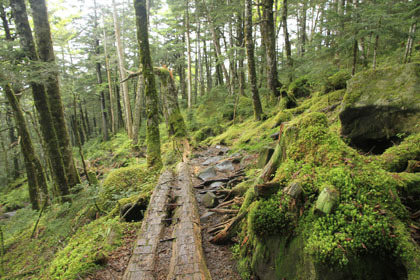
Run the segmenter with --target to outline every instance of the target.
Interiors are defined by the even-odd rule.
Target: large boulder
[[[347,86],[347,91],[344,97],[341,111],[339,116],[342,124],[342,134],[350,139],[353,144],[366,151],[370,151],[374,148],[373,153],[380,153],[391,145],[393,141],[410,134],[420,131],[420,64],[415,63],[400,66],[362,72],[359,73],[349,80]]]

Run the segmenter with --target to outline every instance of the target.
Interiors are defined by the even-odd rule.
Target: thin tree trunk
[[[416,27],[417,23],[415,20],[410,27],[409,36],[408,40],[407,41],[405,52],[404,54],[404,58],[403,62],[404,64],[410,62],[410,59],[412,51],[414,39],[416,31]]]
[[[199,73],[200,91],[200,96],[203,96],[205,92],[204,75],[203,70],[202,53],[201,55],[200,40],[201,24],[200,20],[197,15],[197,46],[198,66]]]
[[[300,35],[300,52],[301,56],[303,56],[306,50],[306,38],[307,36],[306,31],[307,13],[307,0],[304,0],[302,5],[301,18],[300,24],[301,22],[300,30],[301,28]]]
[[[6,113],[6,122],[9,128],[9,139],[10,143],[14,145],[17,141],[18,140],[15,134],[15,128],[11,118],[10,117],[8,113]],[[19,169],[19,155],[17,154],[18,155],[13,155],[13,173],[11,174],[13,179],[17,179],[18,178],[20,174]]]
[[[237,37],[237,46],[239,49],[238,57],[239,71],[239,95],[244,96],[245,94],[245,80],[244,59],[245,55],[244,44],[244,25],[242,16],[239,13],[238,16]]]
[[[102,119],[102,132],[104,142],[109,140],[108,128],[108,124],[106,108],[105,97],[105,93],[103,89],[101,89],[100,92],[101,115]],[[98,57],[100,54],[100,48],[98,35],[99,33],[98,26],[98,22],[97,9],[96,0],[94,0],[94,35],[95,53]],[[95,67],[96,68],[97,80],[98,85],[101,86],[103,82],[102,77],[101,65],[100,62],[96,62]]]
[[[46,89],[48,96],[48,100],[55,130],[56,132],[64,166],[69,187],[72,187],[80,183],[80,179],[76,168],[72,153],[72,148],[70,144],[70,140],[64,115],[64,109],[61,98],[58,73],[55,69],[55,58],[53,49],[53,45],[48,18],[48,14],[45,0],[29,0],[32,11],[32,15],[34,24],[34,31],[37,43],[37,48],[40,60],[52,64],[50,69],[53,69],[48,78],[46,84]]]
[[[185,14],[185,18],[186,32],[185,30],[187,49],[187,93],[188,98],[187,100],[188,108],[191,108],[192,104],[192,71],[191,66],[192,68],[191,61],[191,47],[190,36],[189,15],[189,1],[187,0],[186,3]]]
[[[138,138],[139,132],[141,125],[142,109],[144,90],[144,80],[143,75],[140,75],[137,81],[137,90],[135,104],[135,113],[133,129],[133,145],[136,146],[138,145]]]
[[[31,82],[32,89],[35,106],[39,114],[42,134],[47,147],[48,155],[51,161],[52,171],[57,193],[61,196],[69,195],[69,187],[59,144],[52,116],[50,111],[47,93],[44,85],[35,82]],[[21,0],[11,0],[11,5],[14,13],[17,32],[20,37],[20,43],[24,53],[31,61],[36,61],[38,58],[35,48],[35,43],[33,39],[26,11],[25,1]],[[38,22],[40,15],[37,10],[33,15],[34,19]],[[41,6],[36,8],[39,9],[43,7],[42,2]]]
[[[124,67],[125,62],[124,53],[121,41],[120,34],[120,30],[117,13],[116,8],[115,1],[113,0],[113,8],[114,28],[116,43],[118,58],[118,62],[121,81],[124,81],[126,78],[125,65]],[[125,112],[126,128],[128,136],[131,140],[133,137],[133,133],[132,116],[129,96],[128,85],[127,81],[121,83],[121,86],[123,95]]]
[[[264,0],[263,20],[265,39],[264,43],[266,48],[267,72],[267,83],[272,95],[271,96],[273,100],[280,95],[279,92],[279,88],[282,86],[278,79],[277,66],[276,55],[275,32],[275,27],[273,15],[273,0]]]
[[[293,67],[293,63],[291,55],[291,44],[289,39],[288,26],[287,22],[288,12],[288,5],[287,0],[283,0],[282,15],[283,27],[284,45],[286,56],[286,62],[289,69],[288,70],[290,74],[289,75],[289,81],[293,80],[292,79],[291,68]]]
[[[22,153],[24,157],[24,161],[28,180],[30,202],[33,209],[39,209],[40,204],[47,199],[48,199],[47,184],[44,171],[41,165],[40,161],[35,152],[26,122],[18,100],[9,85],[5,85],[5,90],[6,96],[13,111],[15,120],[20,138],[20,144]],[[43,197],[39,197],[39,191],[43,192]]]
[[[245,40],[247,52],[248,66],[248,71],[253,101],[254,117],[257,121],[261,119],[263,112],[259,95],[257,86],[257,82],[255,66],[254,55],[254,46],[252,36],[252,0],[246,0],[245,5]]]
[[[162,166],[160,145],[159,122],[158,99],[152,62],[150,54],[148,32],[148,27],[146,5],[145,0],[134,0],[134,5],[136,17],[137,35],[140,51],[140,64],[141,70],[144,76],[145,85],[145,89],[147,120],[146,134],[147,158],[147,163],[148,167],[159,168]]]
[[[103,36],[104,44],[103,42],[104,47],[105,65],[107,76],[109,95],[110,110],[111,122],[111,130],[112,134],[115,134],[117,129],[117,121],[115,117],[115,98],[112,88],[113,90],[112,84],[111,73],[108,56],[107,40],[106,31],[104,27],[103,30]],[[101,19],[103,19],[104,25],[105,27],[104,17]]]
[[[207,89],[207,93],[209,93],[211,91],[213,83],[212,81],[211,68],[209,59],[207,53],[207,47],[206,40],[204,37],[203,41],[203,45],[204,57],[206,71]]]

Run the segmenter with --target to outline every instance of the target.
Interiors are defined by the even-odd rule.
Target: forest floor
[[[231,244],[217,245],[211,242],[212,238],[229,224],[238,211],[242,201],[230,196],[230,190],[236,185],[246,179],[244,170],[249,160],[254,160],[250,156],[237,153],[228,156],[229,148],[219,145],[206,148],[199,148],[195,151],[189,163],[183,165],[188,171],[178,169],[175,176],[168,171],[163,172],[156,187],[149,206],[149,212],[145,218],[138,237],[134,230],[125,235],[124,244],[113,252],[104,267],[87,279],[132,279],[152,275],[153,279],[168,279],[168,275],[172,275],[176,279],[189,279],[189,271],[196,271],[194,275],[206,279],[236,280],[241,278],[237,270],[237,264],[232,253]],[[200,224],[197,227],[199,234],[198,239],[193,230],[189,231],[189,227],[187,221]],[[184,187],[188,185],[190,189],[183,193]],[[187,182],[182,177],[183,173],[187,174]],[[150,248],[155,254],[149,254]],[[188,195],[192,195],[189,202]],[[156,231],[160,232],[156,238]],[[143,246],[144,243],[152,246]]]

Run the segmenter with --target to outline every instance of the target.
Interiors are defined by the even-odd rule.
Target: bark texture
[[[248,65],[248,72],[251,89],[253,102],[254,116],[255,120],[260,120],[263,112],[258,90],[255,66],[254,53],[254,46],[252,36],[252,0],[246,0],[245,5],[245,41],[247,53]]]
[[[155,80],[149,46],[147,12],[145,0],[134,0],[134,5],[136,17],[137,33],[137,38],[139,43],[140,53],[140,67],[144,77],[145,85],[146,111],[147,124],[146,131],[147,161],[147,166],[159,168],[162,166],[160,145],[159,122],[158,97],[155,82]]]
[[[58,70],[56,65],[50,28],[48,20],[48,14],[45,0],[30,0],[30,2],[34,24],[34,31],[40,60],[44,62],[51,63],[50,67],[51,71],[45,84],[48,96],[52,118],[58,141],[69,186],[72,187],[80,183],[80,179],[75,165],[72,153],[72,148],[70,143],[70,139],[64,115],[64,109],[61,98],[58,75]]]

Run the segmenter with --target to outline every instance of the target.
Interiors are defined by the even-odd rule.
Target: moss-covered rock
[[[326,93],[337,90],[344,89],[346,88],[346,84],[347,82],[351,77],[350,73],[349,72],[345,70],[341,70],[332,75],[327,78],[324,86],[324,90],[322,90]]]
[[[296,98],[306,97],[310,96],[311,90],[311,89],[308,78],[309,77],[303,76],[295,80],[289,85],[288,89],[289,95],[291,95],[295,97]]]
[[[290,202],[284,205],[286,194],[281,190],[278,194],[266,200],[259,200],[251,204],[247,224],[243,226],[241,235],[243,242],[248,238],[246,249],[242,249],[241,253],[249,267],[262,279],[350,279],[415,279],[420,272],[420,268],[416,265],[419,261],[419,250],[416,244],[407,242],[408,230],[404,223],[408,214],[398,195],[402,186],[407,186],[408,181],[400,179],[381,168],[380,163],[358,153],[347,145],[330,127],[325,114],[319,113],[307,113],[286,124],[283,136],[294,136],[285,138],[284,152],[274,180],[284,187],[298,180],[303,193],[297,198],[288,198]],[[315,211],[317,197],[327,185],[339,194],[334,211],[318,216]],[[267,267],[272,267],[272,273],[267,273]]]
[[[364,72],[360,72],[348,81],[347,91],[344,97],[340,117],[342,128],[342,134],[350,139],[356,145],[360,146],[368,151],[375,145],[376,146],[387,144],[391,144],[389,140],[395,137],[413,133],[420,132],[420,64],[413,63],[399,66],[375,70],[369,70]],[[372,140],[374,142],[369,145]]]
[[[111,210],[118,200],[122,198],[128,197],[134,194],[143,193],[150,195],[150,192],[156,180],[157,175],[156,171],[149,171],[144,164],[140,165],[136,165],[120,168],[110,172],[106,179],[104,180],[102,189],[99,194],[99,205],[105,209],[102,210]]]

